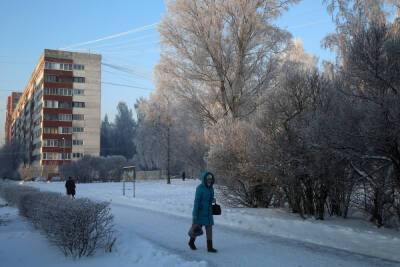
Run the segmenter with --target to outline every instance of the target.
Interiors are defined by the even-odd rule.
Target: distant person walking
[[[196,187],[196,191],[193,210],[192,217],[193,215],[193,222],[191,230],[189,231],[190,239],[188,245],[192,250],[196,250],[195,242],[196,236],[201,235],[202,233],[201,226],[205,226],[206,231],[207,243],[207,248],[208,252],[216,253],[218,251],[213,248],[212,233],[212,225],[214,224],[212,207],[212,203],[215,203],[214,192],[213,185],[215,181],[214,175],[209,172],[205,172],[202,176],[202,183]]]
[[[182,180],[185,181],[186,175],[184,170],[182,173]]]
[[[71,178],[73,177],[69,177],[65,184],[67,195],[71,197],[71,199],[75,199],[76,189],[75,181]]]

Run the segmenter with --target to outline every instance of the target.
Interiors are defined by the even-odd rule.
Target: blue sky
[[[11,90],[23,90],[40,55],[45,48],[56,49],[108,36],[138,28],[158,22],[165,12],[164,1],[160,0],[137,1],[127,0],[71,0],[67,1],[47,0],[1,0],[0,5],[0,116],[0,145],[4,138],[4,126],[6,99]],[[137,98],[148,96],[154,86],[152,82],[153,68],[159,58],[158,34],[154,26],[146,30],[136,32],[119,37],[78,47],[95,52],[100,51],[103,56],[103,63],[127,69],[130,74],[103,66],[102,81],[106,82],[136,86],[141,88],[124,87],[107,84],[102,84],[102,117],[107,113],[111,119],[115,116],[116,106],[119,101],[124,101],[132,108]],[[277,24],[289,30],[295,38],[302,39],[307,52],[315,54],[322,59],[333,59],[332,53],[321,48],[321,39],[328,33],[334,31],[334,26],[321,0],[305,0],[293,7],[278,20]]]

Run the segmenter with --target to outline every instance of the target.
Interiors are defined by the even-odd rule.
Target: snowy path
[[[206,252],[204,235],[196,241],[198,251],[190,251],[187,245],[188,238],[187,233],[191,220],[164,213],[152,211],[121,204],[113,203],[111,207],[115,217],[115,221],[118,230],[124,233],[132,232],[188,260],[207,261],[210,266],[308,266],[364,266],[400,266],[400,263],[392,262],[339,250],[291,240],[278,237],[262,235],[243,230],[238,230],[223,226],[218,226],[218,218],[216,218],[216,225],[214,229],[214,239],[215,247],[220,251],[216,254],[210,254]]]
[[[198,239],[198,251],[192,252],[187,246],[187,232],[190,225],[195,189],[199,182],[195,180],[183,181],[173,180],[171,185],[166,185],[164,180],[156,181],[139,181],[136,185],[136,199],[131,196],[132,191],[128,191],[127,196],[122,196],[122,183],[106,183],[78,184],[78,197],[87,197],[95,200],[110,201],[116,221],[116,229],[125,235],[119,239],[121,248],[134,246],[135,242],[133,236],[139,235],[153,243],[168,250],[168,253],[177,254],[187,260],[193,261],[206,260],[210,265],[227,266],[362,266],[400,266],[400,237],[399,232],[389,229],[377,228],[366,221],[355,219],[347,219],[328,217],[323,221],[318,221],[311,219],[303,220],[295,215],[279,209],[265,209],[231,208],[223,207],[223,216],[216,216],[215,247],[221,251],[216,255],[209,255],[205,250],[205,237]],[[42,190],[65,193],[64,183],[38,183],[32,182],[25,185],[37,187]]]

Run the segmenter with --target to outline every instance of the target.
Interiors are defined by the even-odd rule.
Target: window
[[[60,130],[59,130],[61,134],[68,134],[72,133],[72,131],[71,127],[60,127]]]
[[[83,157],[83,153],[73,153],[73,158],[79,158]]]
[[[47,153],[43,153],[43,159],[48,160],[59,160],[61,155],[62,154],[57,153],[45,152]]]
[[[58,101],[52,100],[45,100],[45,107],[48,108],[58,108]]]
[[[45,88],[44,90],[44,94],[47,95],[57,95],[68,96],[72,96],[72,94],[73,90],[68,88]]]
[[[71,159],[71,153],[63,153],[62,152],[61,157],[63,160],[66,159]]]
[[[72,70],[72,64],[60,63],[60,70],[64,70],[69,71],[67,70]]]
[[[46,147],[58,147],[59,145],[59,140],[51,139],[47,139],[43,140],[43,146]]]
[[[41,89],[37,89],[36,94],[35,92],[36,97],[35,95],[35,101],[37,102],[41,100],[42,96],[42,90]]]
[[[37,118],[34,122],[34,126],[40,125],[41,121],[41,117]]]
[[[84,115],[82,114],[73,114],[72,116],[72,120],[84,120]]]
[[[84,95],[84,90],[82,89],[74,89],[73,92],[74,95]]]
[[[57,76],[55,75],[45,75],[45,82],[57,82]]]
[[[44,116],[44,120],[55,121],[71,121],[72,119],[72,114],[53,114],[45,113]]]
[[[84,70],[84,65],[78,64],[73,64],[73,69],[76,70]]]
[[[68,109],[72,108],[72,102],[59,102],[58,107],[61,108],[68,108]]]
[[[45,69],[56,69],[55,63],[46,61],[45,64]]]
[[[58,127],[44,127],[43,132],[46,134],[58,134]]]
[[[59,120],[62,121],[71,121],[72,119],[72,114],[59,114],[58,117]]]
[[[75,133],[84,132],[84,128],[82,127],[73,127],[73,132]]]
[[[73,140],[72,143],[74,145],[78,145],[76,146],[80,145],[83,145],[83,140]]]
[[[45,88],[44,90],[44,94],[47,95],[56,95],[57,93],[57,88]]]
[[[58,114],[53,114],[45,113],[44,116],[44,120],[55,121],[57,121],[59,119]]]
[[[73,102],[72,106],[75,108],[84,108],[85,106],[85,102]]]
[[[36,138],[40,137],[41,133],[41,132],[40,128],[39,130],[36,130],[34,134],[35,139]]]
[[[41,103],[34,109],[36,110],[34,110],[36,114],[39,114],[41,112],[42,108],[42,104]]]
[[[68,76],[61,76],[58,78],[58,82],[65,83],[73,82],[73,78]]]
[[[61,139],[60,142],[60,147],[62,148],[66,147],[64,148],[70,148],[72,145],[72,141],[70,140]]]
[[[67,96],[71,96],[72,94],[72,89],[64,88],[58,88],[58,93],[57,91],[58,95]]]
[[[85,83],[85,78],[83,77],[73,77],[73,82],[78,83]]]

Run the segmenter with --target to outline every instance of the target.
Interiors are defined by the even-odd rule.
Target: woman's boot
[[[197,249],[194,243],[195,242],[195,238],[190,238],[189,243],[188,242],[189,247],[193,250],[196,250]]]
[[[213,248],[213,244],[212,240],[207,240],[207,248],[208,252],[216,253],[217,251],[217,250]]]

